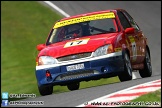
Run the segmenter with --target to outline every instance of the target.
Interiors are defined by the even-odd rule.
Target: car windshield
[[[49,36],[49,39],[47,40],[47,44],[51,44],[63,41],[72,39],[77,38],[88,36],[93,36],[98,34],[102,34],[111,33],[117,32],[117,30],[115,26],[116,25],[115,23],[115,19],[111,18],[106,18],[108,19],[102,19],[94,20],[83,22],[73,24],[59,27],[51,30],[51,32]]]

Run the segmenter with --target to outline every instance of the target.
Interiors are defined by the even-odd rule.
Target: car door
[[[145,48],[144,44],[145,46],[145,42],[143,34],[141,30],[137,24],[131,16],[125,11],[123,11],[123,13],[127,18],[132,27],[135,28],[135,36],[134,34],[135,38],[134,36],[136,42],[137,50],[137,63],[141,63],[143,61],[145,53],[144,55],[144,51]]]
[[[125,34],[126,41],[129,46],[130,55],[130,59],[132,63],[132,64],[136,64],[138,60],[139,59],[137,55],[139,54],[138,48],[139,50],[138,46],[139,48],[138,39],[136,35],[138,34],[134,33],[129,33],[131,34]],[[118,10],[117,12],[120,22],[123,27],[124,30],[128,28],[132,27],[132,26],[129,21],[123,13],[123,12]]]

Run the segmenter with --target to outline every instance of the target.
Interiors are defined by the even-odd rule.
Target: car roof
[[[68,17],[64,18],[58,21],[62,21],[74,18],[78,18],[79,17],[92,15],[96,14],[100,14],[108,12],[114,12],[114,13],[118,10],[124,10],[122,9],[111,9],[107,10],[99,11],[92,12],[81,14],[75,15]]]

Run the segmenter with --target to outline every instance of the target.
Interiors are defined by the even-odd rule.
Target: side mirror
[[[130,28],[126,28],[125,31],[126,34],[131,34],[135,32],[135,29],[131,27]]]
[[[45,48],[45,44],[38,44],[40,45],[36,45],[38,46],[36,47],[38,51],[40,51]]]

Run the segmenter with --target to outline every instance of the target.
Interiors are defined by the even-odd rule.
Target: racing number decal
[[[135,41],[133,37],[134,36],[130,36],[128,37],[131,43],[132,47],[133,57],[132,56],[133,60],[134,61],[135,61],[137,57],[137,49]]]
[[[80,45],[87,44],[90,38],[86,38],[88,39],[82,39],[68,42],[65,44],[64,48],[74,46]]]

